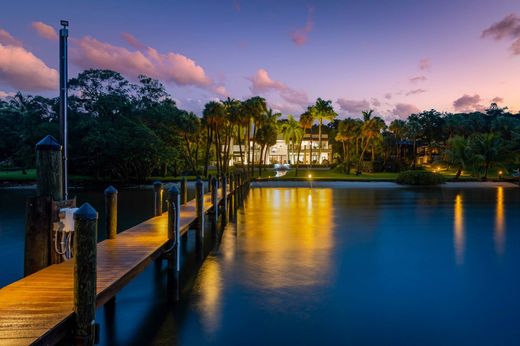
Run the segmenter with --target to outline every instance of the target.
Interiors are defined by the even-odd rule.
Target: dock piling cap
[[[107,194],[118,194],[118,190],[114,187],[111,185],[110,185],[105,189],[104,193]]]
[[[84,203],[73,215],[75,220],[79,219],[88,220],[97,220],[98,218],[98,212],[88,203]]]
[[[176,185],[172,185],[168,191],[170,194],[175,193],[173,194],[178,194],[180,193],[178,187]]]
[[[62,147],[54,137],[50,135],[47,135],[41,140],[36,144],[36,150],[44,150],[59,151],[63,148]]]

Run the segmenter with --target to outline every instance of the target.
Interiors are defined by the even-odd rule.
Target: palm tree
[[[396,158],[398,162],[400,158],[401,148],[401,142],[406,132],[406,122],[400,119],[396,119],[391,122],[389,129],[394,135],[396,140]]]
[[[288,160],[292,164],[294,164],[294,144],[301,141],[301,139],[303,136],[303,131],[301,126],[299,122],[290,114],[287,121],[282,124],[282,132],[285,141],[288,147]],[[292,157],[293,160],[291,160],[291,153]]]
[[[302,141],[304,137],[307,131],[307,129],[312,130],[314,119],[311,112],[308,109],[307,111],[301,114],[300,117],[300,123],[303,130],[303,132],[304,136],[302,136]],[[309,163],[311,163],[312,159],[312,131],[310,131],[310,150]],[[304,162],[305,160],[305,154],[304,156]],[[301,144],[300,142],[300,146],[301,148]]]
[[[483,180],[487,180],[488,171],[491,166],[501,162],[505,160],[507,155],[509,152],[508,148],[505,146],[503,141],[501,137],[494,133],[475,134],[470,140],[470,146],[473,151],[477,157],[481,159],[484,165],[484,171]]]
[[[318,163],[321,164],[322,137],[322,125],[324,119],[330,121],[334,119],[337,115],[334,111],[331,100],[326,101],[320,98],[318,98],[314,106],[311,108],[313,113],[313,117],[319,121],[319,146]]]
[[[385,126],[384,120],[379,117],[373,117],[372,119],[373,110],[368,111],[362,111],[364,122],[362,128],[362,136],[364,140],[363,149],[360,155],[358,164],[357,173],[361,173],[361,168],[365,153],[370,144],[372,144],[372,162],[374,159],[374,143],[381,138],[381,131]]]
[[[256,133],[256,139],[257,143],[261,146],[260,155],[259,173],[261,177],[262,171],[262,165],[265,164],[266,156],[268,148],[276,144],[277,136],[278,135],[277,120],[281,115],[280,113],[273,113],[273,109],[269,109],[265,114],[259,127]]]
[[[350,143],[357,138],[357,121],[351,118],[347,118],[339,123],[338,128],[338,133],[335,140],[342,142],[343,150],[343,157],[347,164],[347,174],[350,174],[351,162],[351,152]]]
[[[251,159],[247,161],[249,161],[251,165],[251,173],[254,174],[254,157],[256,137],[256,133],[258,126],[260,126],[264,116],[267,111],[266,101],[263,97],[256,96],[249,99],[244,102],[245,108],[250,120],[247,130],[248,148],[249,146],[249,140],[251,139],[250,135],[251,121],[253,122],[252,150]]]
[[[447,140],[446,149],[444,153],[448,162],[456,167],[457,171],[454,179],[458,180],[461,174],[463,169],[465,169],[466,165],[475,160],[470,147],[468,145],[468,140],[461,136],[455,136]]]
[[[210,151],[211,145],[214,140],[215,143],[215,153],[217,161],[217,172],[220,172],[220,153],[221,149],[217,140],[217,128],[222,122],[226,115],[226,110],[222,103],[215,101],[209,101],[205,106],[203,113],[203,118],[207,128],[207,132],[206,155],[205,162],[204,175],[207,176],[209,160]]]
[[[412,169],[416,169],[417,145],[417,138],[419,135],[421,130],[421,126],[420,124],[413,115],[408,118],[408,120],[406,126],[406,133],[408,137],[408,138],[412,138],[413,142],[413,158]]]

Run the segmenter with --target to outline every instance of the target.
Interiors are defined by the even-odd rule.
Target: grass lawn
[[[357,176],[353,173],[349,175],[334,170],[322,169],[308,169],[303,167],[299,169],[297,177],[294,167],[285,176],[278,178],[273,178],[276,174],[272,168],[262,170],[262,175],[259,176],[257,167],[255,170],[255,177],[262,179],[291,180],[295,179],[299,180],[304,179],[308,179],[310,174],[314,180],[365,181],[394,181],[399,173],[388,172],[374,173],[367,173]],[[15,182],[29,182],[36,181],[36,169],[28,169],[25,175],[20,171],[0,171],[0,181]],[[435,171],[441,174],[448,180],[452,180],[456,174],[456,170],[440,167],[425,167],[426,170]],[[182,177],[174,176],[166,177],[151,177],[146,179],[147,182],[152,182],[156,180],[167,182],[179,181]],[[85,181],[94,180],[91,176],[70,175],[71,181]],[[459,181],[474,181],[478,179],[465,172],[459,177]],[[498,175],[499,169],[492,169],[488,175],[488,179],[493,180],[498,179]],[[194,180],[197,176],[185,176],[189,180]],[[217,171],[209,169],[209,174],[215,175]],[[509,178],[505,175],[504,178]]]

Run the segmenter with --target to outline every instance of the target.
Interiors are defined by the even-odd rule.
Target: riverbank
[[[305,188],[400,188],[404,189],[417,188],[425,188],[418,186],[413,186],[401,185],[394,182],[380,181],[338,181],[308,180],[304,181],[288,180],[284,181],[264,180],[258,180],[251,183],[252,188],[253,187]],[[466,182],[460,181],[458,182],[448,182],[444,184],[433,186],[427,186],[427,188],[495,188],[499,187],[512,188],[518,188],[518,185],[508,182],[494,182],[488,181],[484,182],[474,181],[475,182],[467,181]]]

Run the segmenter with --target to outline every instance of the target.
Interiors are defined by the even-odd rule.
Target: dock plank
[[[37,343],[51,344],[59,340],[70,326],[73,315],[73,286],[74,262],[70,260],[46,268],[0,289],[0,345],[25,345]],[[97,244],[97,306],[103,305],[131,280],[141,272],[154,260],[161,255],[168,242],[167,231],[167,212],[117,234],[117,239],[107,239]],[[180,214],[181,234],[185,234],[196,220],[196,201],[192,200],[181,206]],[[204,208],[206,212],[213,207],[210,193],[205,193]],[[222,190],[218,189],[219,203],[222,199]]]

